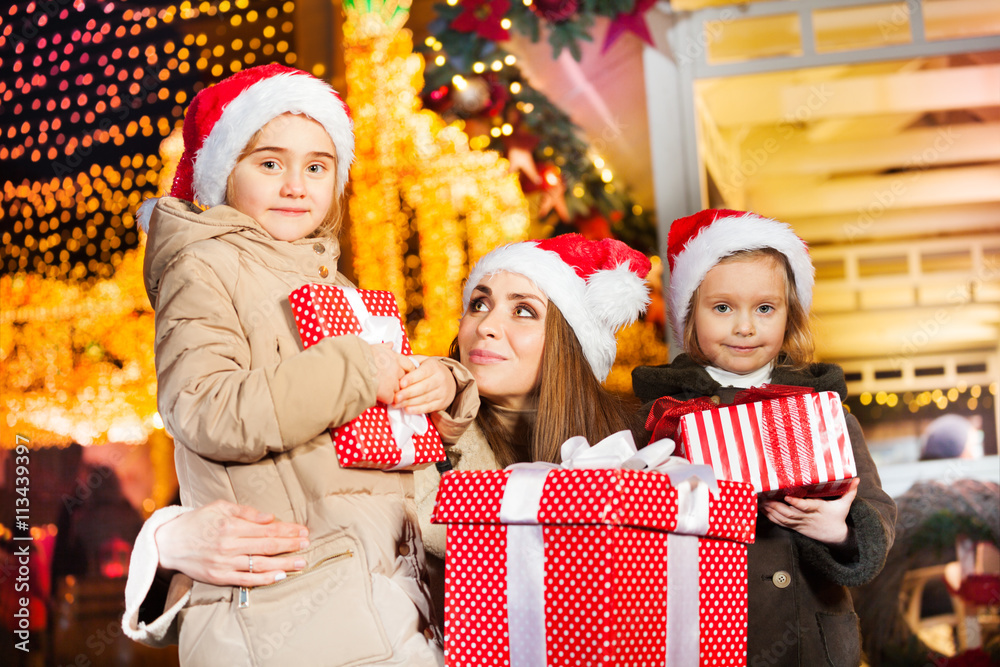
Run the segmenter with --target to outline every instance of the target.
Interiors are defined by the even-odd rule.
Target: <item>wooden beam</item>
[[[748,188],[746,201],[749,209],[778,219],[799,218],[855,211],[859,220],[866,217],[877,219],[889,209],[984,203],[1000,203],[1000,165],[981,166],[915,170],[886,175],[834,178],[815,188],[791,188],[780,178],[770,179]]]
[[[876,241],[902,237],[936,236],[942,233],[957,234],[1000,229],[1000,207],[994,202],[939,207],[899,208],[887,209],[876,215],[856,211],[807,217],[790,217],[785,219],[795,228],[797,234],[811,244],[838,244]]]
[[[1000,304],[965,304],[960,306],[886,310],[881,314],[862,313],[824,314],[816,330],[817,354],[824,359],[856,357],[860,349],[872,357],[903,357],[915,355],[974,350],[995,344],[1000,337]]]
[[[704,98],[716,123],[721,126],[735,126],[805,122],[862,115],[920,112],[1000,106],[1000,65],[978,65],[868,77],[862,76],[798,85],[780,77],[755,77],[735,78],[704,92]]]
[[[758,166],[755,176],[786,174],[831,174],[851,172],[882,171],[895,168],[907,168],[916,165],[945,165],[1000,161],[1000,122],[994,123],[972,123],[915,129],[875,139],[869,138],[818,143],[811,143],[798,136],[782,142],[780,133],[776,132],[769,138],[745,144],[742,148],[740,162]]]

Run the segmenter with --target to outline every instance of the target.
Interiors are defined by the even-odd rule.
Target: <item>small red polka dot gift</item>
[[[710,468],[667,456],[674,445],[668,440],[652,444],[637,455],[629,432],[620,432],[590,448],[583,438],[572,438],[562,446],[563,464],[518,464],[501,471],[453,471],[443,475],[432,522],[447,523],[445,603],[445,650],[447,666],[504,665],[511,667],[559,667],[601,665],[624,667],[746,664],[747,592],[747,547],[755,535],[756,497],[749,483],[717,482]]]
[[[408,355],[412,353],[393,295],[386,291],[365,290],[310,283],[292,292],[289,298],[303,344],[307,348],[326,337],[353,334],[372,344],[391,343],[396,351]],[[340,465],[346,468],[368,468],[388,470],[403,470],[414,469],[445,458],[442,441],[439,434],[426,415],[410,415],[401,410],[378,403],[346,424],[331,430]]]
[[[779,497],[787,494],[811,497],[839,496],[846,492],[857,471],[840,397],[836,392],[815,392],[807,388],[778,385],[763,385],[738,392],[732,405],[721,406],[706,397],[683,402],[669,397],[658,399],[653,405],[646,425],[655,439],[669,437],[678,439],[683,456],[693,462],[711,465],[720,479],[751,482],[758,493]]]

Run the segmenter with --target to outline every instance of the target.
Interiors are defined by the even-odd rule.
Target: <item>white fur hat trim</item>
[[[200,203],[209,207],[224,204],[228,177],[235,166],[239,155],[256,132],[273,119],[285,113],[303,114],[321,124],[330,136],[337,152],[337,176],[338,196],[343,193],[354,156],[353,123],[343,105],[326,83],[307,75],[294,73],[281,73],[263,79],[248,87],[228,104],[206,138],[194,161],[193,176],[193,192]]]

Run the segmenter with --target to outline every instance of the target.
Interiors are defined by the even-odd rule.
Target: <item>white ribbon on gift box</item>
[[[538,516],[544,484],[549,472],[559,469],[627,469],[659,472],[667,475],[678,494],[677,527],[668,537],[667,645],[665,659],[673,667],[699,664],[699,633],[689,633],[691,625],[699,626],[698,536],[707,534],[709,524],[709,496],[718,494],[718,484],[711,466],[692,464],[681,457],[672,456],[676,444],[670,439],[660,440],[637,452],[631,431],[620,431],[591,446],[583,436],[574,436],[561,445],[562,464],[539,462],[515,464],[507,468],[510,472],[501,503],[500,522],[507,525],[507,608],[510,645],[510,667],[537,667],[547,664],[545,616],[544,539]]]
[[[371,345],[389,343],[397,353],[401,353],[403,337],[399,319],[391,316],[372,316],[355,288],[340,288],[359,322],[362,331],[356,335]],[[421,414],[408,414],[403,409],[386,406],[392,435],[401,453],[400,462],[389,470],[405,469],[413,465],[416,455],[413,434],[425,435],[429,428],[428,416]],[[412,362],[417,365],[417,360],[411,358]]]

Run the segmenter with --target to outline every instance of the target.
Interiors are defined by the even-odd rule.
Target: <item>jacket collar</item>
[[[339,241],[332,238],[305,238],[292,242],[276,241],[252,218],[230,207],[223,205],[204,210],[189,202],[171,197],[163,197],[158,200],[151,217],[144,258],[144,277],[146,290],[151,303],[155,306],[160,281],[167,266],[186,247],[203,240],[218,238],[251,253],[258,262],[272,269],[317,276],[315,282],[332,282],[337,274],[337,263],[340,253]],[[328,266],[329,280],[323,281],[315,270],[321,265]]]
[[[664,396],[671,396],[682,400],[715,394],[721,385],[710,377],[703,367],[696,363],[686,354],[680,354],[672,363],[658,366],[641,366],[632,371],[634,394],[645,403]],[[779,365],[774,368],[771,379],[771,384],[806,386],[818,391],[837,391],[843,401],[847,396],[846,383],[842,369],[834,364],[812,363],[803,371],[792,370]]]

